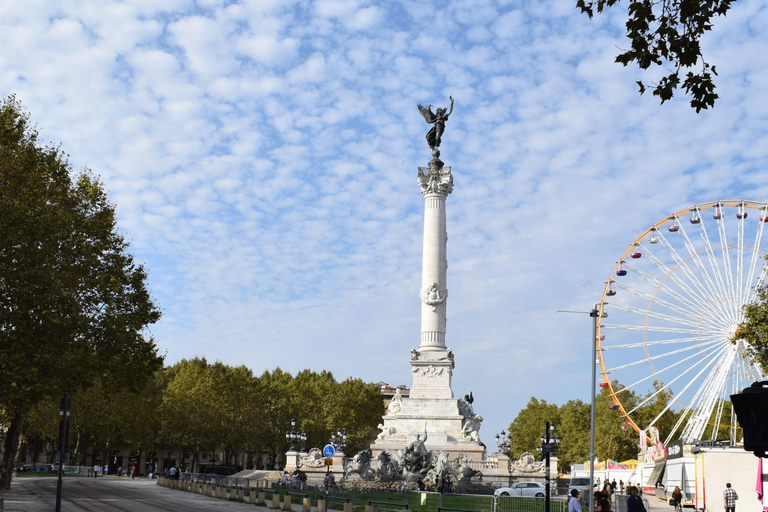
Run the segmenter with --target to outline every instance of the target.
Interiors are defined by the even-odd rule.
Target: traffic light
[[[744,433],[744,449],[752,452],[759,457],[765,457],[768,450],[768,381],[754,382],[750,387],[744,389],[741,393],[730,396],[737,418],[738,422]]]

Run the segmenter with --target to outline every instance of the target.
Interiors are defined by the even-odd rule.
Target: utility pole
[[[61,418],[59,428],[58,456],[59,462],[55,512],[61,512],[63,468],[64,464],[68,462],[69,436],[70,423],[69,418],[70,399],[67,391],[60,402],[60,414]]]

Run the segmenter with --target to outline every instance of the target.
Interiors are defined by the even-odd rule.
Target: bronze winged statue
[[[440,146],[441,138],[445,128],[445,123],[452,112],[454,104],[453,98],[449,96],[451,103],[450,110],[446,112],[447,108],[437,108],[434,114],[431,109],[432,105],[431,104],[425,107],[420,104],[418,106],[419,111],[428,124],[434,124],[426,135],[427,142],[430,148],[436,149]]]

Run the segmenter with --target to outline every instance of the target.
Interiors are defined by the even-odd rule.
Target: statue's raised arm
[[[432,105],[431,104],[424,108],[420,103],[418,106],[419,111],[428,124],[433,124],[433,126],[426,135],[427,142],[430,148],[436,149],[440,146],[441,138],[445,128],[445,123],[453,111],[454,103],[453,97],[449,96],[451,103],[450,110],[443,108],[439,108],[433,113],[431,109]]]

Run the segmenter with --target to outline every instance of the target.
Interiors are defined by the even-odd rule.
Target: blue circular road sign
[[[332,458],[334,456],[335,452],[335,448],[330,444],[329,444],[324,447],[323,452],[324,457],[328,458]]]

